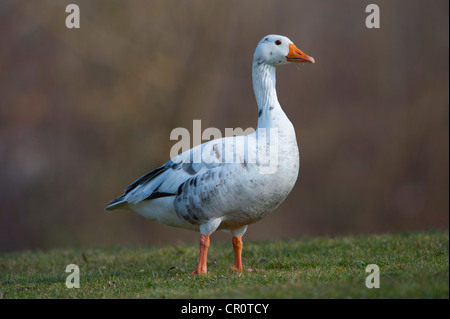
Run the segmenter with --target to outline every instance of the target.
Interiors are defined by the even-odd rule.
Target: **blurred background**
[[[165,244],[198,241],[198,233],[161,225],[128,211],[103,212],[105,204],[120,194],[134,180],[169,160],[169,151],[176,142],[168,139],[173,128],[184,127],[191,131],[194,118],[202,120],[202,128],[215,127],[220,129],[257,127],[257,109],[252,90],[251,67],[253,52],[262,36],[273,33],[287,35],[303,52],[316,58],[316,65],[282,66],[277,70],[277,89],[280,102],[296,129],[301,155],[301,170],[298,182],[289,197],[273,214],[248,228],[245,240],[260,240],[440,229],[449,229],[449,3],[445,0],[423,0],[371,1],[354,0],[264,1],[257,0],[235,1],[179,0],[15,1],[1,0],[0,5],[1,44],[0,49],[0,251],[56,247]],[[70,3],[78,3],[81,13],[81,29],[67,29],[65,7]],[[379,4],[381,13],[381,29],[367,29],[365,7],[371,3]],[[216,232],[212,240],[230,240],[230,234]]]

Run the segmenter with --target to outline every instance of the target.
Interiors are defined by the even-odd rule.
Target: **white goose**
[[[242,237],[246,231],[248,225],[254,223],[273,211],[288,195],[296,182],[299,170],[299,154],[294,127],[283,111],[277,98],[276,87],[275,67],[292,62],[307,62],[314,63],[314,59],[300,51],[287,37],[278,35],[267,35],[260,41],[254,54],[252,75],[254,91],[258,107],[258,129],[252,134],[213,140],[198,146],[175,157],[160,167],[143,176],[131,184],[121,196],[111,201],[105,209],[107,212],[120,208],[131,210],[145,217],[167,225],[200,231],[200,256],[197,268],[191,274],[207,273],[207,253],[211,234],[218,229],[227,230],[232,233],[235,262],[231,269],[242,272],[241,252],[242,248]]]

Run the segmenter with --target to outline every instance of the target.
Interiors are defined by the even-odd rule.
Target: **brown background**
[[[103,213],[105,203],[120,194],[130,182],[168,160],[170,149],[175,142],[169,140],[170,131],[178,126],[192,130],[192,119],[202,119],[202,128],[256,127],[257,111],[251,84],[251,65],[254,48],[264,35],[273,33],[287,35],[302,50],[316,59],[316,65],[282,66],[276,73],[279,100],[296,128],[301,154],[301,174],[293,192],[277,211],[262,221],[250,227],[246,235],[247,240],[440,229],[448,229],[449,205],[449,11],[447,0],[363,1],[359,0],[261,1],[143,1],[17,1],[1,0],[0,8],[0,250],[97,245],[126,245],[196,241],[198,234],[161,225],[129,212]],[[65,27],[65,5],[78,3],[81,11],[81,28],[73,31]],[[381,11],[381,28],[368,30],[365,25],[365,6],[370,3],[379,4]],[[229,240],[228,234],[215,234],[212,240]]]

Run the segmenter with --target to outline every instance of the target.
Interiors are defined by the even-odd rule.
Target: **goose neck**
[[[287,119],[282,109],[277,97],[276,86],[276,68],[270,64],[264,63],[259,63],[256,60],[253,64],[252,76],[253,82],[253,86],[258,108],[258,128],[263,128],[278,127]]]

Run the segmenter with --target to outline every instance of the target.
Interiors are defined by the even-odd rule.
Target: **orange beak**
[[[315,63],[315,62],[314,58],[309,56],[305,54],[300,50],[293,44],[289,44],[289,52],[287,56],[286,57],[287,61],[292,62],[302,62]]]

